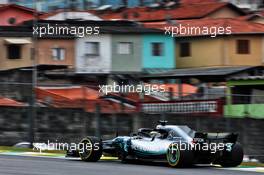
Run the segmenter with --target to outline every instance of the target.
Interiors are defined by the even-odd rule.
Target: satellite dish
[[[172,8],[179,4],[179,3],[172,1],[169,2],[164,5],[166,8]]]
[[[153,9],[158,8],[161,6],[159,3],[158,3],[153,3],[148,6],[150,8],[155,8]]]
[[[112,9],[112,5],[103,5],[99,7],[96,9],[100,11],[108,10]]]

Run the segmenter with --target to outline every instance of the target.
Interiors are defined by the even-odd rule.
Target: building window
[[[88,56],[99,56],[99,42],[86,42],[85,45],[85,55]]]
[[[52,58],[55,60],[64,60],[65,58],[65,49],[63,48],[52,48]]]
[[[152,56],[162,56],[163,54],[163,50],[164,44],[162,43],[154,42],[156,43],[152,43]]]
[[[184,43],[180,43],[180,57],[187,57],[191,56],[191,54],[190,43],[188,42],[182,42]]]
[[[22,47],[21,45],[13,44],[9,44],[8,46],[7,44],[7,49],[8,59],[21,59],[21,47]]]
[[[117,53],[120,54],[124,54],[129,55],[127,54],[132,54],[132,43],[130,42],[119,42],[117,46]]]
[[[237,54],[249,54],[250,52],[250,41],[248,40],[237,40]]]

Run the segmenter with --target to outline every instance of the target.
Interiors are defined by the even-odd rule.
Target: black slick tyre
[[[100,139],[96,137],[84,137],[79,144],[79,150],[78,150],[80,157],[83,161],[94,162],[98,161],[101,158],[102,154],[102,143]]]

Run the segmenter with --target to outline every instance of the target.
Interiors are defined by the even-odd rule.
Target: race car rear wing
[[[220,142],[218,141],[226,143],[229,142],[234,143],[236,142],[238,138],[238,134],[236,133],[210,133],[196,132],[194,137],[194,141],[198,141],[199,143],[199,141],[208,142]]]

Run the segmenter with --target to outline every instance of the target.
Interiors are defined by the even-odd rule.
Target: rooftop
[[[77,20],[67,20],[63,21],[59,20],[39,20],[38,23],[39,26],[50,25],[72,26],[85,26],[100,27],[100,33],[162,33],[162,31],[158,29],[147,28],[140,24],[135,22],[123,20],[114,21],[104,20],[100,21],[86,20],[81,21]],[[24,23],[26,25],[33,25],[34,23],[33,21],[29,21]]]
[[[206,80],[211,81],[221,81],[225,80],[230,76],[236,75],[241,73],[243,72],[247,72],[259,70],[263,70],[262,66],[234,66],[230,67],[214,67],[196,68],[176,69],[169,71],[165,73],[151,73],[152,72],[150,69],[150,73],[146,73],[142,78],[143,79],[157,79],[176,78],[197,78]]]
[[[44,14],[40,16],[40,19],[55,20],[75,19],[90,20],[96,20],[100,21],[102,19],[97,16],[93,14],[95,13],[91,13],[88,11],[82,11],[78,10],[72,11],[66,11],[63,9],[58,9],[60,10],[56,10],[49,13]]]
[[[264,75],[259,75],[261,76],[254,76],[240,77],[235,77],[228,79],[231,80],[264,80]]]
[[[177,7],[168,9],[164,8],[156,9],[152,9],[148,7],[144,7],[126,8],[121,11],[117,12],[113,11],[107,11],[103,13],[100,13],[92,12],[104,19],[110,20],[117,19],[124,19],[143,22],[158,21],[164,21],[170,19],[170,20],[177,19],[194,19],[203,18],[214,12],[218,11],[218,10],[226,7],[231,8],[238,12],[239,14],[244,15],[245,13],[240,9],[230,3],[222,2],[214,3],[216,2],[203,2],[199,3],[183,3],[178,6]]]
[[[99,90],[87,87],[75,86],[71,87],[39,87],[36,89],[37,97],[38,101],[43,104],[57,108],[66,108],[85,109],[86,112],[94,112],[96,109],[96,105],[99,104],[101,108],[101,113],[128,113],[137,111],[136,106],[130,104],[135,100],[139,98],[133,94],[129,94],[125,97],[112,94],[107,96],[105,96],[99,92]]]
[[[35,9],[29,8],[27,7],[14,4],[0,4],[0,11],[6,10],[12,8],[19,10],[21,10],[32,14],[35,13],[39,15],[42,15],[46,13],[36,11]]]
[[[177,27],[181,26],[186,27],[197,27],[201,28],[205,27],[209,28],[216,27],[220,28],[225,28],[230,27],[231,33],[232,34],[264,34],[264,25],[262,24],[251,22],[249,21],[239,20],[231,18],[221,18],[213,19],[209,18],[205,18],[203,19],[182,20],[177,20],[176,19],[175,24],[169,24],[166,22],[150,22],[144,23],[144,26],[150,28],[162,29],[165,30],[165,27]],[[203,36],[204,34],[203,33],[183,34],[185,35],[179,33],[178,36]],[[210,31],[209,34],[207,35],[210,35]]]
[[[212,2],[217,2],[217,0],[181,0],[181,3],[199,3]]]
[[[25,106],[25,104],[20,102],[18,102],[9,98],[0,97],[0,108],[1,106],[5,106],[18,107]]]
[[[163,34],[163,31],[159,29],[151,28],[147,28],[137,23],[128,21],[94,21],[82,21],[68,20],[64,21],[58,20],[40,20],[36,23],[38,27],[43,26],[58,26],[69,27],[69,28],[74,26],[77,27],[87,27],[85,26],[94,27],[100,27],[100,33],[122,34],[137,34],[152,33]],[[15,37],[32,37],[33,31],[34,21],[30,20],[23,23],[22,25],[18,26],[0,26],[0,38],[1,36],[8,37],[6,36]],[[43,35],[42,38],[72,38],[76,37],[73,35],[65,34],[61,34],[59,35]]]

